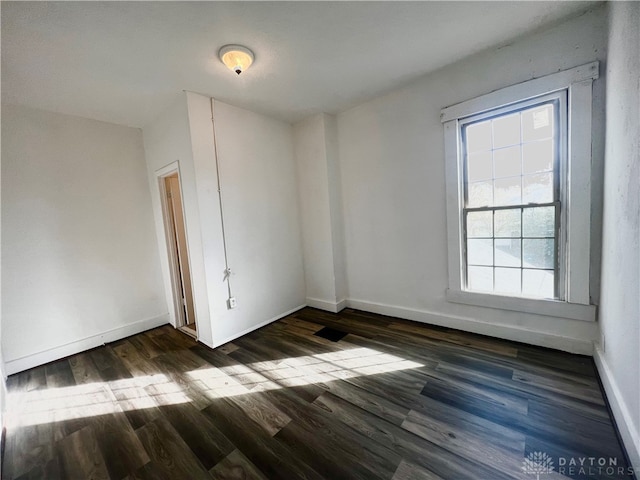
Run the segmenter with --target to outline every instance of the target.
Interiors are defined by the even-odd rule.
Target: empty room
[[[3,480],[266,479],[459,480],[638,479],[640,468],[640,1],[525,1],[55,2],[1,1],[1,44],[0,475]]]

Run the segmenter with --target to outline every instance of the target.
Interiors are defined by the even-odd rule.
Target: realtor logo
[[[523,461],[522,470],[527,474],[536,475],[536,480],[540,480],[540,474],[549,474],[553,472],[554,468],[552,459],[545,452],[531,452]]]

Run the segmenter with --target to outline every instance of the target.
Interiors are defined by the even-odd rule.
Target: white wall
[[[304,267],[306,286],[306,301],[308,305],[335,312],[340,310],[346,295],[346,283],[344,269],[342,219],[342,207],[339,195],[341,191],[338,167],[336,122],[334,117],[324,114],[317,114],[294,125],[294,139],[299,202],[303,243]]]
[[[606,10],[599,8],[594,11],[538,34],[517,40],[506,46],[474,56],[438,71],[407,87],[378,98],[338,115],[339,150],[344,216],[346,259],[350,305],[358,308],[581,353],[592,353],[592,341],[597,337],[597,325],[593,323],[454,304],[444,300],[447,281],[447,250],[443,130],[440,120],[440,110],[444,107],[526,80],[604,58],[606,51]],[[593,158],[592,265],[592,295],[596,298],[599,289],[601,181],[604,121],[604,79],[594,81]]]
[[[345,259],[344,216],[338,140],[337,120],[335,116],[324,114],[324,130],[326,150],[326,158],[328,174],[329,200],[332,240],[335,287],[337,306],[338,311],[345,307],[348,296],[346,263]]]
[[[5,366],[4,355],[2,347],[2,321],[1,317],[2,307],[2,295],[0,294],[0,451],[3,451],[2,438],[2,432],[5,426],[6,395],[7,395],[6,387]],[[1,236],[1,207],[0,210],[0,245],[2,245]],[[1,261],[0,263],[0,292],[1,292],[2,277],[1,274]],[[0,200],[1,198],[1,167],[0,169]],[[0,472],[2,469],[2,458],[0,458]],[[2,124],[1,119],[1,110],[0,113],[0,125]],[[1,137],[0,135],[0,152],[1,150]]]
[[[607,104],[606,149],[604,183],[603,249],[602,256],[602,286],[600,312],[602,339],[596,354],[596,359],[617,423],[635,467],[640,468],[640,245],[640,49],[640,2],[610,2],[610,10],[607,73]]]
[[[136,129],[75,117],[13,106],[2,105],[2,347],[8,374],[86,349],[167,322],[147,181],[141,132]]]
[[[216,137],[229,265],[233,273],[231,278],[232,292],[238,303],[236,310],[226,310],[225,303],[226,297],[216,299],[215,304],[217,315],[213,320],[214,343],[219,344],[304,306],[305,302],[305,283],[302,259],[302,245],[293,144],[293,130],[291,125],[252,112],[215,101],[214,106]],[[221,294],[227,289],[219,282],[215,287]],[[221,279],[221,271],[218,266],[218,278]],[[201,121],[205,121],[203,113]]]
[[[308,118],[294,125],[294,139],[298,184],[304,258],[304,268],[306,284],[306,295],[308,300],[332,304],[336,302],[329,204],[328,175],[326,160],[326,150],[323,115],[319,114]]]
[[[211,98],[187,92],[183,97],[144,130],[145,150],[165,282],[166,295],[172,312],[170,279],[156,171],[179,159],[196,311],[198,339],[209,346],[217,346],[283,316],[304,305],[305,292],[295,170],[292,127],[282,122],[219,102],[214,102],[216,135],[224,211],[224,222],[233,296],[237,298],[237,309],[227,310],[228,289],[224,279],[225,261],[213,132]]]
[[[165,238],[164,224],[157,171],[177,161],[179,165],[180,178],[191,271],[195,313],[199,340],[212,347],[209,299],[205,269],[203,242],[198,192],[196,186],[196,172],[193,159],[186,94],[183,94],[153,122],[143,129],[144,143],[148,177],[156,229],[156,238],[160,256],[165,295],[165,302],[172,324],[176,325],[175,310],[173,300],[167,244]]]

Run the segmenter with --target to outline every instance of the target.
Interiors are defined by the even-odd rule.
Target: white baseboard
[[[348,304],[348,299],[341,299],[336,305],[337,310],[336,313],[337,313],[347,308]]]
[[[506,325],[476,321],[469,319],[422,310],[408,308],[353,299],[349,299],[346,304],[352,308],[380,314],[387,315],[429,324],[462,330],[473,333],[545,347],[580,354],[593,355],[593,342],[528,330]]]
[[[346,308],[348,300],[344,299],[338,302],[333,302],[319,299],[315,298],[307,297],[306,300],[306,304],[307,306],[316,308],[334,313],[337,313]]]
[[[5,362],[5,370],[7,375],[13,374],[53,361],[88,350],[147,330],[170,323],[169,322],[169,313],[129,324],[65,344],[32,354]]]
[[[634,421],[615,379],[608,365],[604,354],[599,346],[595,346],[594,359],[610,406],[624,445],[633,467],[640,472],[640,433],[634,426]]]
[[[267,325],[287,316],[298,311],[307,305],[300,305],[290,310],[278,315],[259,324],[250,327],[238,333],[232,335],[222,340],[218,340],[214,341],[213,346],[207,345],[211,348],[215,348],[230,342]]]

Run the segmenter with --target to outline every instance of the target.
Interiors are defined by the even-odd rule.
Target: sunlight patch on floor
[[[105,382],[96,382],[74,386],[18,392],[9,394],[8,428],[13,429],[24,427],[152,408],[159,406],[182,404],[192,402],[191,391],[211,399],[239,396],[264,391],[314,384],[320,384],[336,380],[391,372],[422,367],[421,364],[367,348],[355,348],[347,350],[306,356],[292,357],[277,360],[233,365],[219,368],[207,367],[186,372],[187,392],[180,377],[175,380],[164,374],[147,375]]]
[[[245,394],[258,391],[263,391],[328,382],[336,380],[391,372],[422,367],[422,364],[367,348],[355,348],[347,350],[307,356],[293,357],[271,361],[257,362],[246,365],[239,365],[217,368],[213,367],[194,370],[187,373],[208,398],[220,398]]]
[[[97,382],[73,386],[13,393],[9,394],[10,411],[8,415],[9,428],[17,428],[25,426],[43,424],[116,413],[124,411],[152,408],[156,406],[186,403],[191,401],[177,384],[162,374],[157,374],[106,382]]]

